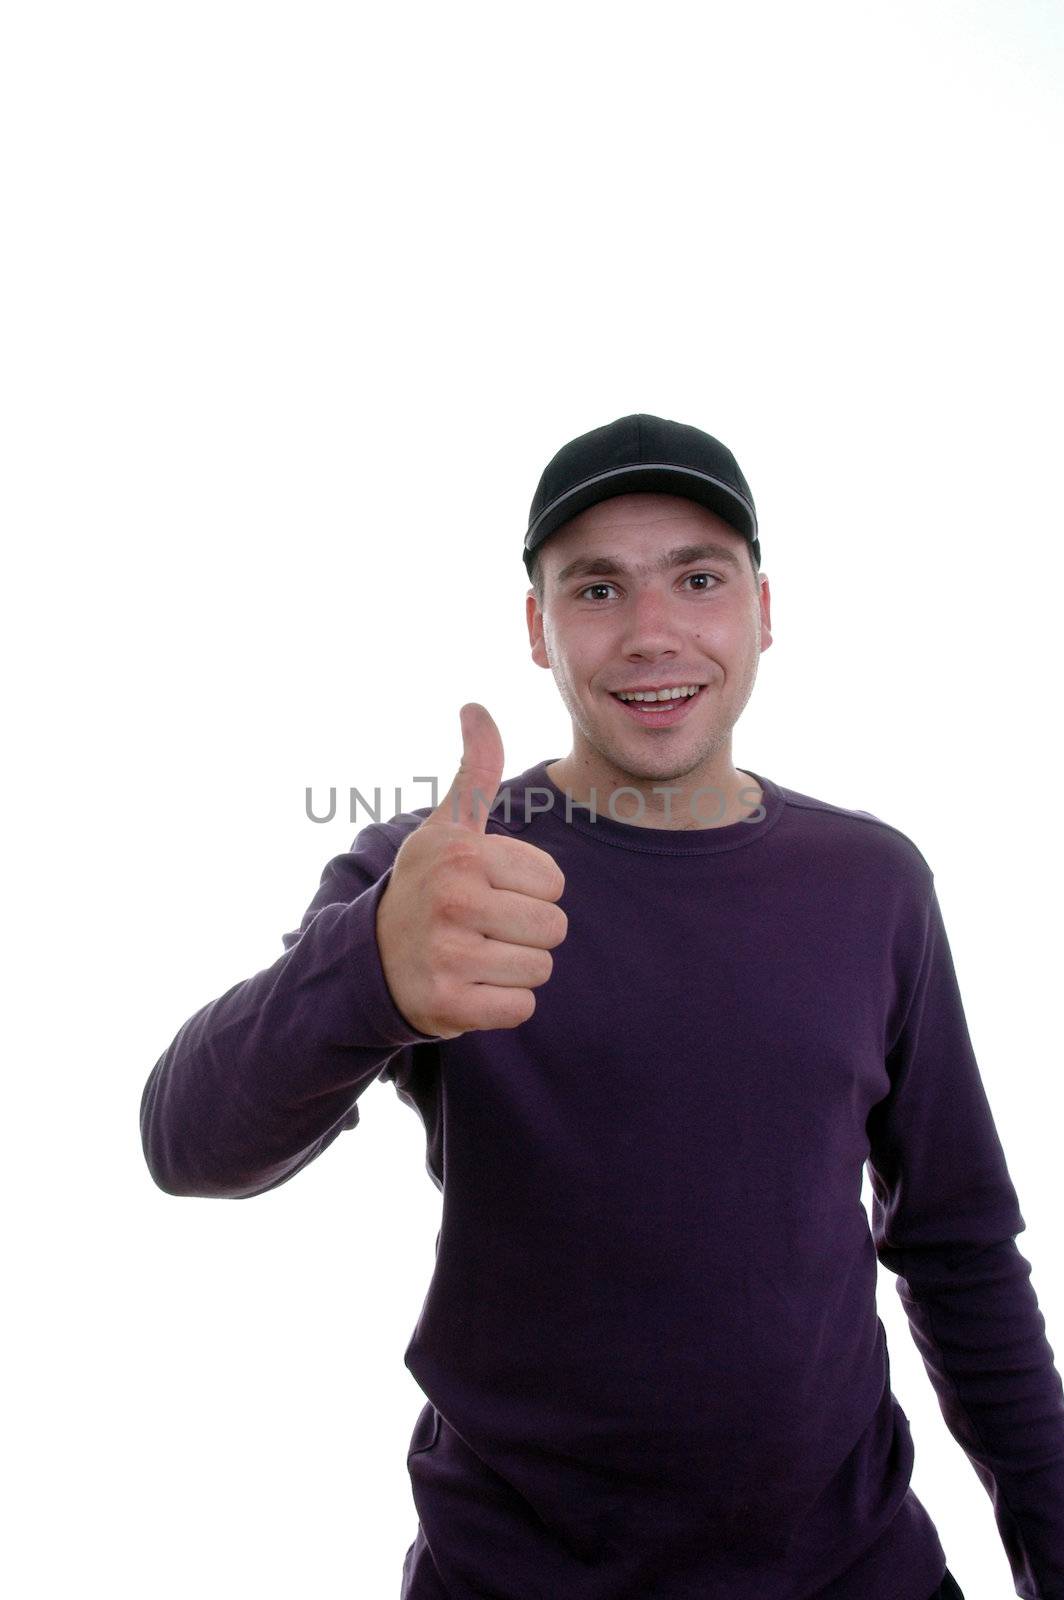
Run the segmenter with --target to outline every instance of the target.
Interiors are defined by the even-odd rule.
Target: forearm
[[[348,903],[326,904],[313,916],[295,944],[271,966],[240,983],[189,1018],[151,1071],[142,1096],[140,1118],[143,1152],[154,1181],[169,1194],[241,1198],[264,1192],[289,1178],[359,1118],[355,1101],[397,1050],[428,1037],[411,1029],[395,1008],[383,976],[375,938],[375,911],[388,874]]]
[[[947,1423],[990,1496],[1002,1543],[1008,1556],[1018,1591],[1030,1600],[1064,1600],[1064,1392],[1030,1275],[1030,1265],[1012,1238],[998,1243],[950,1252],[910,1250],[900,1252],[898,1288],[912,1332]]]

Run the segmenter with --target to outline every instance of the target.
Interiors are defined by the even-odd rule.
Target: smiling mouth
[[[650,726],[665,726],[678,722],[701,696],[706,686],[700,685],[695,694],[661,701],[644,701],[622,700],[616,692],[610,692],[610,696],[631,717]]]

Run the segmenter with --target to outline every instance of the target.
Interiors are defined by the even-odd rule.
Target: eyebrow
[[[635,568],[636,572],[647,575],[666,571],[693,561],[706,559],[723,562],[737,569],[741,564],[738,557],[730,547],[715,543],[702,542],[676,548],[663,554],[656,562]],[[559,585],[576,576],[604,575],[609,576],[626,576],[630,571],[624,564],[609,556],[592,555],[579,557],[566,565],[557,575],[556,581]]]

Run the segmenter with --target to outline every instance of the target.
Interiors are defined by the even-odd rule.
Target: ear
[[[759,605],[761,620],[761,648],[762,652],[770,646],[773,641],[771,629],[771,597],[768,577],[762,571],[758,573]]]
[[[533,590],[529,589],[526,595],[526,618],[533,661],[544,668],[550,668],[543,631],[543,614],[540,609]]]

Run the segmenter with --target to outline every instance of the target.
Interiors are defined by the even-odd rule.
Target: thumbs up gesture
[[[402,843],[378,907],[376,933],[384,975],[395,1004],[412,1029],[450,1039],[468,1030],[513,1028],[528,1020],[536,1008],[533,988],[546,982],[554,968],[550,951],[567,936],[567,916],[556,903],[564,889],[564,875],[550,854],[526,841],[487,832],[487,817],[502,780],[504,754],[500,731],[485,707],[475,702],[461,707],[463,758],[449,791],[434,811]]]

